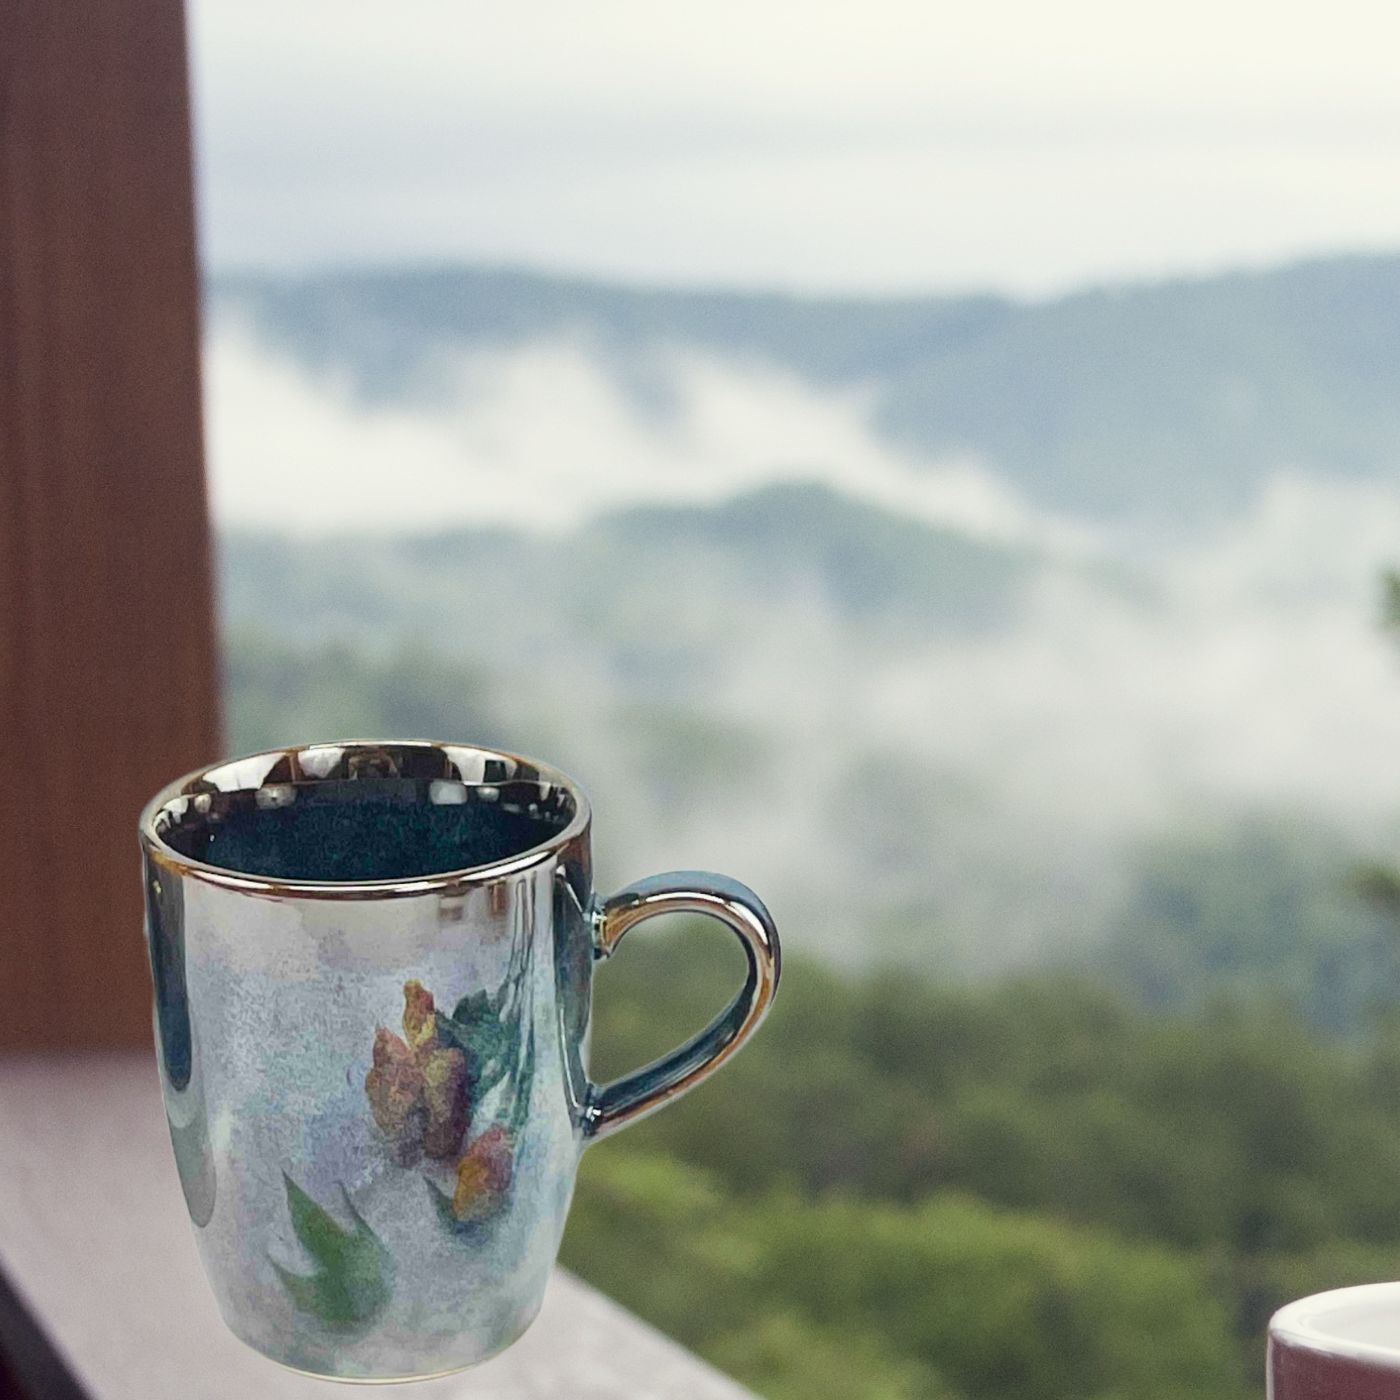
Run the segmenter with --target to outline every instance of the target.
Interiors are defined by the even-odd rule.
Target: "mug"
[[[220,764],[173,783],[148,805],[140,821],[158,1064],[179,1178],[207,1274],[229,1328],[265,1356],[304,1373],[342,1380],[417,1380],[466,1368],[503,1350],[533,1321],[554,1263],[582,1148],[682,1095],[721,1065],[757,1029],[779,985],[780,949],[772,918],[751,890],[722,876],[690,872],[653,876],[600,901],[591,888],[589,802],[565,774],[511,753],[442,743],[359,741],[282,749]],[[641,920],[672,911],[710,915],[733,930],[747,953],[747,980],[723,1014],[672,1054],[617,1082],[594,1086],[587,1073],[592,968]]]
[[[1298,1300],[1279,1310],[1269,1322],[1268,1393],[1270,1400],[1400,1400],[1400,1283],[1385,1283],[1338,1289]]]

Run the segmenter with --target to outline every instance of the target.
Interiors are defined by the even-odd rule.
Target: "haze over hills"
[[[1318,1015],[1345,1027],[1392,973],[1372,916],[1345,888],[1348,865],[1390,849],[1400,828],[1398,786],[1379,756],[1400,750],[1400,661],[1376,622],[1379,571],[1400,558],[1400,409],[1389,383],[1400,354],[1400,260],[1376,257],[1021,305],[991,298],[869,303],[632,291],[496,271],[411,272],[223,281],[214,287],[209,380],[215,498],[224,522],[224,612],[231,639],[232,736],[239,747],[371,730],[477,737],[559,760],[594,791],[604,881],[683,864],[728,869],[768,893],[796,942],[840,960],[988,970],[1087,951],[1156,1001],[1206,994],[1222,980],[1306,992],[1327,949],[1348,941],[1375,951]]]
[[[970,458],[989,463],[1033,503],[1054,511],[1116,521],[1201,521],[1240,508],[1278,470],[1363,480],[1393,480],[1400,469],[1400,256],[1370,256],[1303,263],[1275,271],[1087,291],[1045,302],[1023,303],[990,296],[939,299],[855,300],[640,290],[511,271],[450,269],[341,273],[299,278],[227,277],[211,289],[215,318],[244,317],[272,345],[313,371],[340,375],[368,403],[443,403],[461,391],[455,364],[462,354],[511,351],[544,343],[579,345],[613,365],[639,403],[664,414],[668,380],[647,362],[658,352],[684,347],[692,354],[777,368],[822,388],[868,392],[874,428],[894,446],[937,459]]]

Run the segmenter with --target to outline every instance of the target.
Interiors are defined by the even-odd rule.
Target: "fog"
[[[1051,544],[1088,541],[1088,531],[1034,511],[976,460],[935,462],[895,449],[873,430],[874,392],[815,389],[774,365],[720,361],[678,346],[657,348],[639,368],[653,392],[643,400],[583,345],[560,340],[510,352],[462,354],[441,377],[457,387],[451,409],[366,406],[336,377],[312,377],[301,365],[272,351],[236,322],[216,331],[207,354],[210,467],[215,513],[222,524],[317,535],[360,529],[435,529],[462,524],[507,525],[530,531],[576,527],[601,511],[644,502],[715,502],[778,480],[814,480],[873,504],[985,538]]]
[[[603,512],[643,501],[714,503],[777,480],[812,480],[885,509],[1013,547],[1037,562],[1018,612],[1005,625],[924,637],[840,615],[816,575],[768,588],[676,564],[685,585],[683,644],[703,659],[704,688],[690,706],[753,740],[741,769],[686,795],[633,740],[630,691],[595,638],[560,632],[547,643],[573,686],[566,724],[550,696],[521,694],[521,727],[558,736],[554,757],[582,775],[599,802],[605,870],[625,876],[681,864],[729,869],[766,890],[827,951],[851,956],[850,931],[914,912],[919,928],[957,926],[979,961],[1004,961],[1096,924],[1113,904],[1132,853],[1156,834],[1242,814],[1280,811],[1346,834],[1359,850],[1386,850],[1400,806],[1388,756],[1400,750],[1400,649],[1379,628],[1379,571],[1400,558],[1400,491],[1279,472],[1244,512],[1190,538],[1122,537],[1035,510],[998,479],[994,462],[920,460],[883,441],[873,428],[874,394],[820,391],[773,367],[703,358],[681,347],[657,351],[644,368],[665,393],[639,396],[627,375],[565,342],[462,359],[452,408],[365,407],[335,380],[315,379],[234,324],[213,335],[207,363],[214,505],[220,524],[313,540],[345,532],[429,532],[456,523],[499,525],[567,544]],[[515,655],[508,616],[455,628],[447,617],[441,635],[469,635],[505,676],[530,673],[533,656]],[[596,607],[652,628],[646,600],[598,597]],[[400,579],[404,634],[435,596]],[[529,605],[530,580],[516,579],[503,592]]]

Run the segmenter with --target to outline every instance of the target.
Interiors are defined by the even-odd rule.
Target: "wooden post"
[[[218,754],[217,672],[200,422],[198,313],[184,17],[180,0],[5,0],[0,5],[0,1049],[138,1043],[151,1036],[135,828],[140,805],[161,783]]]

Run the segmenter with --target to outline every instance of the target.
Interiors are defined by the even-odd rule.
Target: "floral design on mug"
[[[507,1204],[514,1177],[515,1145],[511,1132],[502,1124],[493,1124],[475,1139],[458,1164],[453,1189],[448,1193],[428,1179],[428,1189],[442,1222],[453,1234],[473,1239],[483,1239],[489,1225],[497,1218]]]
[[[518,976],[508,977],[496,997],[482,990],[460,999],[449,1016],[437,1010],[434,995],[415,979],[404,984],[403,1037],[382,1026],[376,1028],[372,1061],[365,1087],[373,1117],[399,1166],[423,1165],[430,1198],[442,1224],[456,1235],[479,1240],[507,1206],[516,1174],[516,1159],[528,1109],[535,1068],[535,1041],[532,1021],[521,1053],[522,1012]],[[482,1111],[490,1098],[493,1113]]]
[[[471,1107],[467,1059],[462,1049],[439,1038],[434,998],[417,980],[411,980],[404,985],[403,1039],[382,1026],[376,1028],[371,1068],[366,1078],[365,1090],[377,1125],[390,1143],[397,1162],[410,1167],[424,1155],[437,1159],[451,1159],[458,1153],[468,1125]]]

